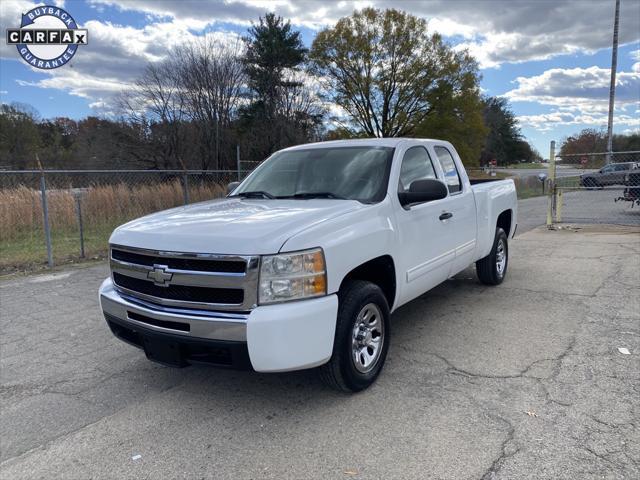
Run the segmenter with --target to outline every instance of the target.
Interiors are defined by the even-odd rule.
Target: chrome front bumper
[[[124,322],[161,333],[167,333],[180,336],[204,339],[247,342],[247,326],[248,314],[229,312],[217,312],[205,310],[180,309],[180,308],[150,304],[117,291],[110,278],[104,281],[99,290],[99,300],[103,312]],[[186,329],[167,328],[166,325],[177,324],[188,325],[188,331]],[[144,322],[145,316],[149,323]]]
[[[129,341],[114,330],[113,324],[117,323],[126,330],[133,331],[137,340],[131,343],[141,348],[145,338],[152,335],[161,336],[170,342],[182,344],[197,343],[207,343],[215,348],[235,348],[235,353],[229,353],[234,364],[246,354],[252,368],[260,372],[289,371],[315,367],[328,361],[332,353],[338,307],[338,296],[333,294],[317,298],[258,307],[246,313],[218,312],[207,310],[189,310],[147,303],[119,292],[109,278],[102,283],[99,292],[99,300],[106,320],[115,335],[125,341]]]

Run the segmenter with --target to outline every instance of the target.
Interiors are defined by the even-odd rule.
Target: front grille
[[[117,249],[113,248],[111,254],[113,259],[125,262],[139,265],[152,266],[155,264],[166,265],[171,269],[182,270],[199,271],[223,273],[245,273],[248,264],[242,260],[220,260],[208,259],[167,257],[143,254]]]
[[[167,287],[158,286],[149,281],[131,277],[115,272],[113,272],[113,280],[116,285],[132,291],[164,299],[191,302],[240,305],[244,300],[244,289],[220,288],[202,287],[178,285],[170,285]]]

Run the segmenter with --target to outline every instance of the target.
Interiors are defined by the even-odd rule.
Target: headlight
[[[308,298],[326,295],[326,273],[324,256],[321,248],[311,250],[266,256],[262,257],[260,272],[259,295],[259,303],[263,304]]]

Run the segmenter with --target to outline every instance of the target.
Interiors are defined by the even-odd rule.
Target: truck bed
[[[515,233],[515,226],[517,222],[517,198],[515,185],[512,179],[479,179],[477,180],[470,180],[476,203],[477,219],[477,231],[479,258],[481,258],[489,252],[492,246],[495,227],[495,220],[501,212],[509,210],[512,223],[511,234]],[[509,236],[510,232],[504,232]]]
[[[469,178],[471,185],[494,182],[503,180],[505,179],[497,178],[483,178],[475,179]]]

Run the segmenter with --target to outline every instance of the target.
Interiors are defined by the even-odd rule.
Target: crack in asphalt
[[[506,461],[520,452],[521,450],[520,446],[516,446],[512,451],[508,451],[509,444],[514,441],[515,431],[516,431],[514,425],[508,420],[500,416],[493,415],[489,415],[490,418],[497,420],[507,425],[508,428],[506,437],[503,441],[500,448],[500,454],[494,459],[492,463],[482,476],[481,480],[494,480]]]
[[[427,353],[437,358],[447,365],[449,374],[475,378],[498,379],[511,379],[524,378],[541,379],[538,377],[530,377],[526,375],[529,371],[537,365],[543,362],[555,362],[554,372],[548,377],[542,377],[545,379],[555,378],[559,372],[559,365],[569,354],[575,348],[576,338],[572,337],[566,348],[556,357],[548,357],[536,360],[531,363],[526,367],[516,374],[500,375],[473,372],[457,367],[453,363],[443,356],[435,353]]]

